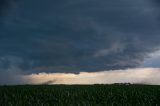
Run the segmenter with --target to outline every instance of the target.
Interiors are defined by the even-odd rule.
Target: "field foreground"
[[[0,106],[160,106],[160,86],[139,85],[24,85],[22,86],[1,86],[0,89]]]

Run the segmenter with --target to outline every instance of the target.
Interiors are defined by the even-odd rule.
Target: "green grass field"
[[[160,106],[160,86],[137,85],[67,85],[34,85],[24,85],[22,86],[1,86],[0,89],[0,106]]]

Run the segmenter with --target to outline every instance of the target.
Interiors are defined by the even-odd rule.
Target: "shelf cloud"
[[[68,1],[64,0],[60,1],[56,0],[1,0],[0,3],[0,76],[4,74],[3,81],[5,83],[5,78],[11,74],[9,73],[17,73],[21,75],[28,75],[40,73],[69,73],[81,75],[81,72],[92,73],[97,73],[103,70],[113,70],[123,70],[141,68],[159,68],[158,62],[160,61],[154,59],[150,60],[150,54],[154,53],[160,50],[160,18],[159,9],[160,2],[157,0],[140,0],[136,1],[130,0],[89,0],[72,0]],[[18,73],[15,69],[19,70]],[[7,82],[10,79],[6,79]]]

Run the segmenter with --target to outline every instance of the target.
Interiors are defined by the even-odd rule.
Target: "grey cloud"
[[[0,77],[0,85],[11,85],[15,84],[13,85],[18,84],[24,84],[24,82],[22,78],[21,79],[21,74],[20,74],[18,70],[17,72],[17,68],[13,68],[9,67],[10,68],[6,70],[0,69],[1,72]]]
[[[77,0],[63,1],[54,0],[56,1],[48,0],[28,0],[26,1],[22,0],[20,1],[15,1],[16,5],[16,8],[11,7],[10,11],[8,16],[5,16],[5,18],[0,20],[2,24],[0,27],[0,57],[11,56],[17,57],[22,61],[18,63],[17,67],[21,69],[26,73],[51,72],[71,72],[78,73],[82,71],[93,71],[117,69],[122,69],[135,67],[139,67],[140,63],[146,58],[148,54],[158,49],[160,45],[159,41],[160,37],[159,26],[159,19],[158,21],[159,14],[157,13],[158,9],[155,4],[157,1],[142,0],[138,1],[126,0],[115,0],[117,1],[110,0],[106,1],[88,0]],[[8,62],[4,61],[1,67],[7,67]]]
[[[21,76],[25,74],[24,73],[22,69],[20,69],[18,65],[22,62],[21,61],[19,58],[14,57],[10,56],[12,57],[1,57],[0,60],[0,85],[7,85],[20,84],[24,84],[25,82]]]

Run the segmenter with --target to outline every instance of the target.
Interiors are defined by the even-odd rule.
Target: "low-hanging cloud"
[[[23,74],[21,73],[23,73],[22,70],[14,67],[9,67],[9,69],[5,70],[4,69],[0,69],[1,73],[0,74],[0,85],[14,85],[25,84],[25,82],[22,77]]]
[[[22,60],[16,57],[8,56],[6,57],[1,57],[0,60],[0,85],[12,85],[21,84],[25,84],[25,83],[22,77],[24,75],[26,75],[24,71],[23,69],[22,71],[21,67],[20,69],[18,65],[22,62]]]

